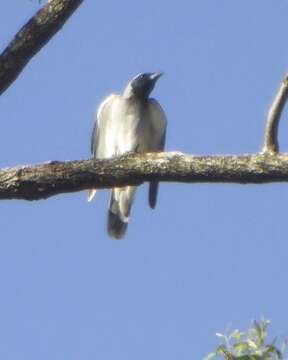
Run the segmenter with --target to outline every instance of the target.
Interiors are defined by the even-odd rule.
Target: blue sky
[[[227,327],[245,329],[253,319],[263,316],[272,320],[271,331],[273,335],[288,336],[287,309],[287,212],[288,192],[286,184],[257,185],[163,184],[160,189],[159,204],[154,212],[147,205],[147,185],[138,190],[127,235],[123,241],[113,241],[106,235],[107,191],[100,192],[92,204],[86,203],[86,192],[62,195],[39,202],[0,201],[0,357],[8,360],[37,359],[102,360],[123,359],[200,359],[217,346],[216,331],[224,331]],[[0,99],[0,167],[56,160],[86,159],[89,155],[90,135],[98,103],[109,93],[122,90],[129,79],[138,72],[160,70],[165,72],[153,94],[161,103],[168,116],[167,149],[195,154],[239,154],[260,151],[267,110],[283,76],[288,69],[287,24],[288,2],[283,0],[241,1],[222,0],[200,1],[184,0],[180,1],[148,0],[141,3],[130,0],[116,1],[86,0],[57,36],[31,61],[19,78]],[[37,0],[3,0],[0,6],[0,43],[2,50],[15,33],[39,7]],[[285,111],[280,128],[280,144],[282,152],[288,150],[288,120]]]

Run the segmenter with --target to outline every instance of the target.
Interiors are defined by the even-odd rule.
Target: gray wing
[[[115,107],[116,107],[119,100],[120,96],[115,94],[112,94],[105,99],[101,104],[97,113],[97,118],[92,132],[91,139],[91,153],[94,158],[108,158],[113,156],[114,154],[116,143],[115,139],[116,129],[117,131],[114,121],[115,120],[113,115]]]
[[[101,104],[97,113],[97,117],[92,131],[91,138],[91,153],[94,158],[108,158],[114,155],[116,145],[115,140],[115,135],[116,131],[114,123],[113,111],[119,99],[119,95],[113,94],[105,99]],[[88,201],[92,200],[96,194],[96,189],[90,189],[88,192]]]
[[[153,151],[163,151],[165,146],[166,134],[167,123],[166,116],[164,112],[159,103],[156,100],[152,99],[150,101],[150,115],[152,118],[152,122],[154,126],[155,137],[153,147]],[[149,204],[152,209],[156,207],[159,184],[157,181],[151,181],[149,187]]]

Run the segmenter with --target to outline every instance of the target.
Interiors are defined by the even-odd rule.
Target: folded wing
[[[91,153],[93,158],[98,159],[102,159],[109,158],[115,155],[116,149],[116,141],[117,127],[115,123],[114,111],[116,106],[119,101],[120,96],[116,94],[112,94],[105,99],[100,106],[96,116],[96,120],[93,129],[91,137]],[[90,189],[88,192],[88,201],[92,201],[92,200],[96,194],[96,189]]]

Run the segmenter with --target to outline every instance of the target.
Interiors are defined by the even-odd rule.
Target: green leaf
[[[243,353],[247,352],[249,350],[249,346],[247,342],[246,341],[242,341],[242,342],[237,343],[233,345],[234,350],[236,351],[237,355],[243,355]]]
[[[232,353],[228,351],[228,350],[225,345],[220,345],[217,349],[216,353],[219,354],[220,354],[224,355],[224,359],[227,360],[234,360],[236,359]]]
[[[241,340],[242,336],[243,338],[244,333],[243,333],[238,330],[234,330],[230,336],[229,337],[229,338],[234,339],[238,341]]]
[[[282,360],[283,358],[282,354],[279,349],[275,346],[273,345],[269,345],[269,347],[268,345],[263,353],[264,355],[268,355],[272,354],[276,355],[277,359]]]
[[[247,339],[247,343],[250,349],[251,347],[253,350],[257,350],[259,348],[257,344],[253,341],[249,339]]]
[[[274,338],[271,342],[267,343],[266,336],[267,338],[267,329],[270,321],[264,319],[259,322],[254,321],[251,327],[247,331],[245,334],[236,329],[229,335],[225,335],[221,333],[217,333],[217,337],[221,338],[222,343],[214,353],[210,353],[204,360],[276,360],[282,360],[285,358],[288,347],[288,342],[282,341],[280,345],[281,352],[276,345],[278,338]]]

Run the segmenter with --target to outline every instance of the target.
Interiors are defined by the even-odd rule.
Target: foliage
[[[238,330],[234,330],[230,335],[219,333],[215,334],[220,338],[222,342],[215,352],[208,354],[204,360],[277,360],[285,360],[288,346],[286,341],[283,342],[279,349],[276,345],[276,337],[270,343],[267,339],[267,329],[270,322],[269,320],[261,320],[260,322],[254,321],[251,327],[245,332],[241,332]]]

